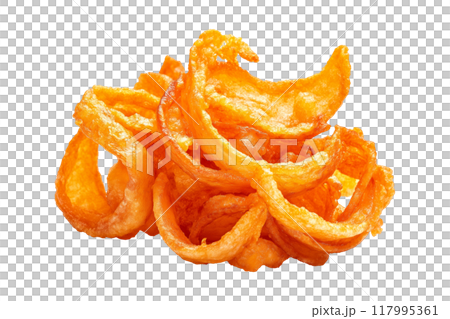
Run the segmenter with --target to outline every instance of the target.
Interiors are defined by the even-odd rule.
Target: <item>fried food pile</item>
[[[309,78],[276,82],[264,81],[254,77],[240,67],[236,56],[251,62],[258,62],[258,56],[239,38],[211,30],[203,33],[190,50],[189,68],[187,73],[180,62],[167,56],[159,73],[141,74],[134,88],[114,88],[95,86],[84,94],[73,115],[80,128],[68,146],[56,179],[56,203],[74,228],[93,237],[131,239],[141,230],[151,236],[160,234],[165,243],[183,259],[198,264],[229,262],[233,266],[249,271],[257,271],[262,265],[276,269],[289,257],[314,266],[324,265],[330,254],[346,251],[358,245],[371,232],[374,237],[382,231],[380,215],[394,195],[392,170],[376,164],[376,151],[374,143],[365,140],[361,130],[335,126],[332,134],[324,137],[315,136],[330,129],[328,122],[342,104],[350,89],[350,67],[348,49],[344,45],[336,48],[323,70]],[[105,189],[98,167],[98,145],[118,158],[118,162],[110,168]],[[345,208],[338,201],[343,196],[352,196]]]

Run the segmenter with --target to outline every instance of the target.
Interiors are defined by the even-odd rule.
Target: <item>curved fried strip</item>
[[[56,181],[56,192],[55,199],[58,206],[63,212],[67,220],[79,231],[94,237],[122,237],[140,229],[152,212],[152,203],[148,199],[154,181],[153,177],[131,169],[127,169],[129,178],[122,201],[114,211],[108,204],[106,194],[97,166],[98,152],[98,145],[86,137],[80,129],[70,143],[61,164]]]
[[[345,155],[341,163],[339,164],[338,169],[345,174],[357,179],[359,179],[353,195],[343,214],[340,215],[338,221],[342,222],[347,220],[356,210],[365,190],[373,175],[377,167],[376,160],[376,150],[374,142],[365,141],[360,131],[351,130],[345,129],[343,132],[343,138],[345,146]]]
[[[300,207],[305,207],[308,211],[313,212],[320,216],[326,221],[330,221],[338,204],[338,200],[341,195],[342,184],[333,176],[325,181],[325,182],[309,191],[302,193],[295,193],[285,197],[290,203]]]
[[[121,163],[123,162],[119,161],[111,167],[108,173],[107,180],[108,187],[106,196],[108,204],[111,208],[114,211],[120,204],[123,201],[124,197],[125,190],[129,180],[128,172],[126,166]],[[135,230],[127,235],[117,237],[123,240],[127,240],[135,237],[139,230]]]
[[[202,62],[198,70],[189,69],[193,76],[205,74],[204,82],[201,86],[204,90],[204,99],[207,104],[206,108],[213,120],[223,118],[241,125],[251,125],[274,136],[287,138],[302,136],[308,138],[316,135],[326,129],[326,123],[338,109],[349,92],[350,82],[349,78],[351,69],[347,47],[343,46],[337,48],[322,71],[310,78],[275,82],[264,81],[254,77],[238,66],[236,58],[238,54],[252,62],[257,61],[257,57],[245,43],[230,35],[222,35],[217,31],[211,30],[203,33],[191,49],[190,64],[194,63],[197,59]],[[223,63],[216,60],[218,56],[228,61]]]
[[[285,226],[279,225],[279,228],[288,242],[292,243],[296,241],[303,244],[316,251],[320,253],[325,252],[329,254],[343,252],[353,248],[360,244],[368,234],[370,232],[364,232],[358,235],[331,243],[317,241],[311,237],[301,232],[293,230]]]
[[[133,127],[132,117],[136,118],[138,114],[128,117],[114,107],[118,104],[122,105],[126,103],[135,105],[136,108],[155,111],[160,101],[157,97],[142,90],[138,91],[130,89],[117,89],[95,86],[86,92],[81,101],[77,104],[73,116],[85,135],[102,146],[109,152],[125,162],[127,161],[127,157],[132,153],[134,145],[129,141],[137,131],[146,128],[151,132],[156,131],[156,123],[155,119],[149,119],[141,117],[144,122],[136,128]]]
[[[173,199],[170,198],[173,188],[164,172],[159,174],[154,186],[154,210],[157,223],[161,236],[169,247],[183,259],[197,264],[212,263],[218,263],[229,260],[233,258],[242,251],[244,247],[258,238],[267,216],[267,211],[265,205],[255,196],[255,202],[251,209],[245,214],[241,218],[232,229],[232,230],[223,236],[220,240],[209,245],[193,245],[182,231],[176,221],[173,203]]]
[[[345,222],[333,223],[328,222],[319,216],[302,207],[301,208],[291,204],[284,199],[281,193],[278,189],[270,171],[266,170],[255,183],[257,187],[258,194],[263,198],[269,209],[270,214],[276,219],[279,224],[305,234],[323,242],[354,237],[365,232],[369,232],[374,228],[378,227],[379,216],[382,210],[386,207],[393,196],[394,192],[392,175],[388,168],[377,166],[369,187],[365,188],[358,204],[354,212]],[[375,204],[375,208],[371,207]]]
[[[370,183],[373,183],[375,188],[374,193],[373,203],[374,207],[371,214],[369,216],[360,210],[355,211],[345,222],[356,223],[360,223],[365,220],[369,220],[371,225],[370,230],[381,227],[382,223],[379,217],[381,214],[383,209],[386,208],[393,197],[395,193],[392,171],[391,169],[383,166],[377,165],[375,169]],[[340,219],[338,217],[338,222]],[[364,198],[364,194],[362,197]]]
[[[244,248],[242,252],[233,259],[228,262],[234,266],[242,269],[246,271],[256,272],[262,265],[266,266],[270,268],[276,268],[280,267],[283,262],[290,257],[284,251],[271,241],[261,238],[259,238],[257,242],[250,244]]]
[[[204,238],[206,238],[208,243],[214,242],[218,240],[231,229],[242,216],[244,214],[248,211],[254,200],[252,197],[242,197],[229,194],[227,195],[220,195],[212,197],[205,203],[201,212],[194,224],[190,233],[189,240],[194,244],[199,245]]]
[[[101,145],[111,153],[123,160],[130,150],[127,144],[132,136],[146,129],[152,132],[156,132],[156,110],[162,96],[172,80],[169,76],[163,74],[151,73],[146,73],[141,75],[138,81],[133,89],[125,88],[111,88],[100,86],[95,86],[86,92],[80,102],[76,107],[73,117],[86,135]]]
[[[294,163],[300,163],[301,160],[310,157],[316,153],[309,154],[305,148],[307,154],[302,154],[300,161],[298,155],[302,150],[305,140],[290,139],[298,141],[296,145],[289,144],[287,147],[288,154],[287,156],[288,160],[285,159],[286,155],[282,155],[280,145],[281,139],[276,140],[275,143],[272,137],[268,134],[258,130],[250,126],[244,126],[233,123],[224,122],[222,119],[221,122],[213,121],[213,125],[221,136],[229,141],[233,141],[233,146],[240,152],[256,160],[262,159],[272,164],[283,163],[290,161]],[[257,158],[251,151],[251,145],[257,150]]]
[[[370,200],[362,200],[366,192],[371,192],[366,189],[374,173],[378,169],[376,163],[376,151],[373,143],[364,140],[360,132],[343,128],[335,127],[339,131],[344,147],[344,154],[337,168],[351,177],[360,179],[357,186],[354,194],[345,210],[338,218],[339,223],[329,223],[319,216],[310,212],[306,209],[302,207],[297,207],[286,201],[277,186],[274,175],[270,170],[266,169],[260,176],[261,180],[255,181],[255,187],[258,187],[258,193],[265,201],[269,208],[270,212],[280,224],[290,228],[310,235],[318,240],[325,241],[353,237],[371,229],[371,225],[374,221],[369,218],[370,208]],[[351,170],[351,166],[358,162],[358,165]],[[325,139],[318,140],[319,144],[323,143]]]
[[[191,229],[199,217],[205,203],[210,199],[216,197],[216,195],[223,193],[222,189],[218,187],[212,187],[199,179],[196,181],[183,171],[180,167],[173,163],[164,167],[169,179],[174,181],[177,194],[184,194],[183,197],[178,200],[176,204],[176,211],[175,216],[178,224],[185,235],[189,238],[191,231]],[[193,242],[194,244],[198,244],[198,242]],[[236,219],[235,222],[232,226],[238,221]]]
[[[274,218],[269,214],[263,231],[267,237],[280,247],[291,257],[308,264],[314,266],[320,266],[326,263],[329,257],[329,256],[326,252],[313,249],[300,241],[294,240],[288,235],[280,229]]]
[[[279,223],[283,225],[301,232],[305,232],[314,237],[325,241],[329,240],[346,238],[356,236],[364,231],[369,227],[368,223],[354,224],[347,222],[336,224],[328,222],[318,215],[310,212],[305,208],[296,206],[288,202],[283,196],[276,183],[270,170],[264,169],[264,171],[255,181],[254,186],[257,190],[258,194],[264,201],[267,205],[270,213]]]
[[[379,217],[382,211],[388,204],[394,194],[392,176],[390,170],[382,166],[378,166],[374,174],[372,179],[363,195],[361,206],[367,206],[369,211],[365,218],[370,224],[369,228],[364,232],[356,236],[344,239],[325,242],[314,239],[310,236],[302,232],[294,230],[279,224],[279,228],[294,241],[299,241],[311,248],[319,251],[324,250],[329,253],[337,253],[349,250],[355,247],[371,232],[374,236],[382,232],[381,227],[383,223]],[[350,220],[355,223],[361,222],[361,220],[354,217]]]
[[[370,214],[366,214],[363,210],[359,209],[355,210],[352,215],[345,220],[345,223],[360,223],[367,220],[370,224],[368,231],[375,230],[374,234],[381,232],[379,228],[384,224],[380,218],[382,212],[389,204],[395,193],[392,171],[391,169],[380,165],[376,165],[371,181],[374,185],[374,195],[372,200],[373,204],[373,208]],[[365,193],[363,195],[359,207],[363,206]],[[338,219],[338,222],[341,218],[342,214]]]
[[[220,193],[220,190],[214,189],[198,180],[194,180],[174,163],[173,162],[163,168],[170,180],[174,180],[174,192],[184,195],[175,203],[175,216],[177,223],[184,234],[188,237],[191,231],[193,225],[197,219],[204,204],[210,197]]]
[[[174,137],[177,142],[177,144],[181,147],[183,151],[188,151],[192,144],[193,143],[189,128],[179,107],[174,102],[170,106],[165,109],[164,116],[164,123],[170,131],[172,137]],[[159,125],[158,129],[161,130]]]
[[[126,116],[130,116],[137,113],[145,117],[153,116],[159,103],[161,95],[139,91],[128,88],[115,88],[100,86],[93,86],[91,90],[98,100],[99,101],[103,102],[106,107],[120,111]]]
[[[280,190],[285,194],[296,193],[300,193],[314,188],[321,184],[330,177],[331,177],[341,161],[344,150],[342,143],[342,135],[345,128],[336,126],[332,136],[321,139],[312,139],[319,151],[314,156],[307,158],[298,163],[285,165],[279,164],[264,165],[271,170]]]
[[[168,142],[164,145],[167,147],[171,147],[172,153],[172,159],[181,169],[195,180],[198,178],[203,183],[209,185],[209,187],[216,188],[226,193],[245,193],[247,194],[254,191],[250,186],[249,180],[231,172],[221,171],[216,170],[200,165],[194,165],[192,157],[182,149],[177,141],[177,136],[169,127],[166,116],[167,109],[173,106],[173,100],[177,99],[176,90],[177,82],[173,82],[169,87],[162,99],[158,108],[157,119],[159,129],[163,134],[169,138]]]
[[[253,178],[260,169],[260,164],[269,167],[273,172],[280,189],[285,193],[305,191],[314,187],[321,183],[331,176],[338,165],[341,154],[340,140],[337,136],[328,140],[328,145],[323,151],[313,156],[311,161],[304,161],[298,165],[269,164],[265,161],[256,161],[239,151],[224,138],[213,125],[212,119],[207,112],[209,105],[205,98],[205,82],[209,74],[209,68],[206,62],[214,64],[215,58],[218,54],[222,58],[227,58],[228,63],[237,64],[236,56],[238,52],[243,58],[256,60],[256,56],[245,43],[231,36],[223,36],[216,31],[210,31],[203,34],[191,50],[189,71],[183,79],[184,83],[180,82],[182,88],[181,97],[182,105],[194,120],[188,119],[192,133],[195,138],[213,138],[219,140],[223,147],[223,160],[215,161],[216,165],[226,171],[235,171],[245,178]],[[202,150],[206,153],[215,154],[215,146],[203,145]],[[302,138],[300,134],[294,135],[297,139]],[[204,55],[207,50],[212,56]],[[229,159],[236,159],[235,164]],[[316,163],[322,161],[324,165]],[[225,45],[221,48],[223,41]],[[317,133],[313,131],[312,136]]]
[[[169,56],[166,56],[163,64],[159,72],[161,74],[167,75],[168,76],[174,80],[178,79],[181,75],[185,73],[185,70],[182,64],[178,61],[174,59]]]
[[[280,230],[292,241],[300,242],[310,248],[321,252],[325,251],[328,253],[336,253],[346,251],[358,245],[367,235],[372,227],[371,222],[375,207],[373,203],[381,198],[377,198],[375,193],[375,183],[373,182],[369,184],[369,185],[361,201],[361,210],[366,212],[366,219],[369,223],[367,230],[355,236],[337,240],[325,241],[312,237],[311,235],[302,231],[295,230],[282,224],[278,224]]]

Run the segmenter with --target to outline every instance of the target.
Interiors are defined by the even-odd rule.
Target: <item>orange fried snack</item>
[[[188,72],[181,63],[167,55],[159,73],[142,73],[133,89],[96,86],[87,91],[75,108],[74,117],[80,128],[68,146],[56,179],[56,203],[74,228],[91,236],[131,239],[141,230],[151,236],[159,234],[169,247],[183,259],[198,264],[227,262],[235,267],[254,272],[262,267],[277,268],[290,257],[313,266],[325,265],[331,254],[347,251],[360,244],[369,233],[376,237],[382,230],[381,213],[395,194],[391,169],[377,164],[375,143],[365,140],[361,130],[336,126],[333,133],[324,137],[316,136],[330,128],[328,121],[341,106],[350,89],[350,66],[348,48],[344,46],[337,47],[320,73],[304,79],[273,82],[260,80],[241,68],[237,56],[251,62],[258,62],[259,58],[242,39],[213,30],[203,32],[190,50]],[[109,170],[106,191],[97,166],[99,145],[119,159]],[[339,204],[339,198],[352,197],[346,207]]]
[[[114,197],[110,192],[107,197],[97,165],[98,155],[98,145],[79,131],[69,144],[62,162],[56,181],[56,202],[63,212],[67,220],[78,230],[94,237],[126,237],[132,234],[136,234],[146,223],[154,221],[152,200],[148,200],[148,194],[151,190],[154,181],[154,177],[132,169],[127,169],[127,181],[123,183],[124,189],[121,198]]]

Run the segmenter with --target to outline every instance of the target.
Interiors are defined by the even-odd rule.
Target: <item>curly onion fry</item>
[[[277,268],[290,257],[313,266],[324,265],[331,254],[343,252],[360,244],[370,232],[374,237],[382,231],[383,220],[379,217],[395,194],[391,169],[377,164],[375,144],[365,140],[361,130],[335,126],[333,134],[320,138],[316,136],[329,129],[328,121],[337,111],[350,91],[350,67],[348,49],[344,46],[337,47],[321,72],[305,79],[270,82],[255,78],[239,66],[237,55],[250,62],[258,62],[259,58],[243,40],[214,30],[203,32],[190,51],[189,67],[187,73],[181,63],[170,57],[166,57],[159,73],[142,73],[133,89],[96,86],[86,92],[74,111],[74,117],[80,129],[68,146],[56,179],[56,202],[74,228],[91,236],[130,239],[142,230],[153,237],[159,233],[168,246],[184,260],[199,264],[227,262],[246,271],[256,271],[263,266]],[[99,145],[119,159],[108,172],[106,192],[97,165]],[[172,159],[163,167],[148,164],[160,162],[169,153]],[[343,196],[352,198],[345,208],[337,202]],[[145,164],[142,168],[137,163],[137,148]],[[156,145],[162,147],[152,154],[144,150]],[[283,149],[278,139],[289,139]],[[198,143],[205,139],[212,139],[213,144]]]

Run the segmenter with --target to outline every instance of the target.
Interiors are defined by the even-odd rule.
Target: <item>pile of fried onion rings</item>
[[[262,265],[277,269],[289,256],[312,266],[324,265],[330,254],[346,251],[358,245],[371,232],[374,237],[382,231],[381,213],[395,194],[391,169],[377,165],[375,144],[365,140],[361,130],[336,126],[330,135],[315,137],[331,128],[326,122],[335,114],[350,90],[350,66],[347,46],[337,47],[321,72],[305,79],[270,82],[255,78],[239,66],[237,55],[250,62],[258,62],[258,56],[239,38],[211,30],[203,33],[191,48],[188,71],[176,60],[166,57],[160,72],[141,74],[134,88],[114,88],[95,86],[84,94],[73,115],[80,128],[67,147],[56,181],[56,203],[74,228],[92,237],[131,239],[141,230],[151,236],[159,234],[168,246],[183,259],[198,264],[229,262],[233,266],[249,271],[257,271]],[[119,159],[109,170],[106,191],[98,168],[98,149],[99,145]],[[344,208],[338,201],[343,196],[353,196]]]

